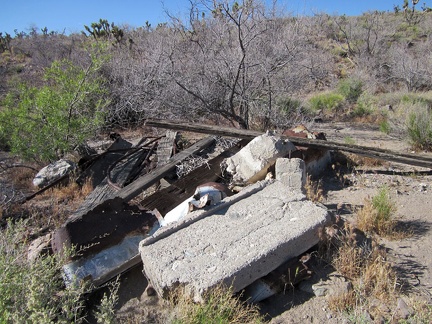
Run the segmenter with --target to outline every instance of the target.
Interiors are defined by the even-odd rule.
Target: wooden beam
[[[295,145],[299,146],[312,147],[320,149],[337,150],[377,159],[383,160],[432,169],[432,157],[428,157],[414,154],[403,153],[377,148],[355,145],[341,143],[314,139],[286,136],[282,137],[289,140]],[[262,132],[218,126],[199,124],[187,124],[177,121],[155,120],[146,120],[145,126],[165,128],[176,130],[187,131],[224,136],[250,139],[263,134]]]
[[[176,165],[183,160],[192,155],[197,153],[202,150],[207,148],[215,143],[214,139],[210,137],[206,137],[193,145],[187,149],[180,152],[176,154],[164,165],[155,169],[149,173],[142,176],[130,184],[120,190],[116,193],[116,197],[120,197],[124,201],[128,201],[132,199],[142,192],[147,189],[158,181],[167,174],[175,169]]]
[[[179,179],[169,186],[163,189],[158,190],[157,192],[145,198],[140,202],[140,206],[145,209],[150,210],[157,209],[163,216],[172,209],[194,194],[197,186],[209,182],[216,182],[222,178],[220,165],[223,160],[235,154],[245,145],[250,141],[245,139],[207,162],[206,164],[199,167],[189,173],[185,176]]]

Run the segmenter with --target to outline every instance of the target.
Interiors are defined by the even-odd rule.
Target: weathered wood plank
[[[148,188],[154,184],[171,171],[175,169],[176,164],[180,162],[186,158],[191,155],[196,154],[200,151],[207,148],[215,143],[214,139],[210,137],[207,137],[194,144],[186,150],[180,152],[172,157],[167,164],[164,165],[155,169],[149,173],[144,175],[136,180],[132,183],[123,188],[116,193],[116,197],[119,197],[125,201],[129,201]]]
[[[156,209],[163,215],[185,200],[193,195],[197,186],[209,182],[217,182],[221,177],[220,163],[226,158],[231,156],[236,153],[245,145],[250,141],[248,140],[241,140],[238,144],[223,152],[219,155],[208,161],[206,165],[199,167],[192,171],[184,177],[178,180],[166,188],[159,190],[154,194],[144,199],[140,202],[140,206],[146,209],[151,210]]]
[[[285,136],[284,138],[288,139],[294,144],[298,146],[314,147],[320,149],[337,150],[352,153],[363,156],[394,162],[423,167],[432,169],[432,158],[415,154],[401,153],[383,149],[328,141],[314,139]],[[145,126],[166,128],[201,133],[250,139],[263,134],[261,132],[217,126],[198,124],[190,125],[175,121],[146,120]]]
[[[187,157],[200,151],[208,147],[214,143],[214,138],[208,137],[196,143],[187,149],[173,156],[167,164],[155,169],[149,173],[142,176],[130,184],[124,187],[119,190],[109,185],[106,177],[104,180],[86,199],[69,218],[66,222],[74,222],[81,218],[90,211],[107,201],[117,197],[126,202],[132,199],[155,183],[168,173],[174,169],[176,165]]]

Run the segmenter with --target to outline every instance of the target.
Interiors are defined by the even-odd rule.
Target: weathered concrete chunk
[[[290,142],[286,140],[282,140],[280,137],[267,134],[264,134],[255,138],[250,142],[243,149],[233,156],[226,159],[223,163],[223,169],[233,176],[233,182],[247,182],[252,183],[258,180],[263,180],[268,171],[269,167],[273,165],[277,158],[288,156],[290,152],[292,152],[296,150],[295,146]]]
[[[62,159],[52,163],[48,165],[43,168],[38,172],[33,180],[33,185],[41,188],[45,186],[62,177],[76,168],[75,163],[68,160]]]
[[[305,198],[301,191],[290,188],[282,180],[272,180],[255,183],[236,195],[224,199],[222,203],[206,211],[192,212],[184,221],[164,228],[140,243],[140,252],[146,275],[160,296],[164,296],[169,291],[180,285],[186,286],[198,300],[202,292],[222,282],[233,287],[234,291],[239,291],[258,279],[266,275],[288,260],[303,253],[318,242],[318,229],[326,223],[329,217],[325,207],[316,205]]]
[[[291,159],[285,158],[280,158],[276,160],[276,168],[275,166],[276,173],[275,178],[285,183],[290,189],[303,191],[306,183],[306,167],[305,162],[301,159],[295,158]]]

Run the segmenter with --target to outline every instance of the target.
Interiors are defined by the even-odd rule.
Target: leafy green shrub
[[[117,303],[119,298],[118,295],[118,290],[120,286],[119,277],[117,279],[109,284],[109,289],[108,293],[104,293],[100,303],[100,305],[98,305],[94,315],[97,321],[97,323],[106,324],[116,323],[115,310],[115,306]]]
[[[14,224],[10,221],[0,233],[0,323],[78,323],[83,321],[82,315],[84,306],[84,302],[81,296],[86,290],[86,286],[72,286],[64,288],[60,270],[64,260],[55,255],[49,255],[37,258],[32,261],[27,260],[27,243],[26,236],[28,235],[27,224],[21,221]]]
[[[349,103],[355,103],[361,95],[363,92],[363,82],[359,80],[350,78],[346,79],[344,79],[340,81],[337,88],[337,92],[343,96]]]
[[[80,144],[98,128],[103,122],[103,111],[108,101],[104,99],[106,92],[103,80],[97,73],[103,61],[94,56],[92,62],[87,69],[83,69],[66,60],[54,62],[51,67],[47,69],[44,76],[45,85],[39,88],[25,84],[21,84],[17,92],[8,94],[4,102],[5,109],[0,112],[0,138],[5,141],[12,151],[27,160],[50,160],[58,158],[65,152],[69,151]]]
[[[313,96],[309,101],[310,106],[313,111],[324,110],[330,111],[334,111],[338,110],[341,106],[345,99],[341,94],[334,93],[330,92],[326,93],[323,93]]]
[[[412,105],[419,104],[424,106],[431,107],[432,105],[432,100],[422,95],[411,93],[404,93],[400,98],[400,102],[404,104],[408,104]]]
[[[386,134],[389,134],[391,130],[391,128],[389,122],[387,120],[383,120],[385,121],[380,122],[379,127],[380,131]]]
[[[358,103],[354,108],[352,112],[353,116],[356,117],[362,117],[370,115],[373,111],[372,109],[365,104],[363,103]]]
[[[380,221],[386,222],[390,221],[391,218],[395,209],[394,203],[391,200],[389,196],[389,191],[387,187],[382,187],[378,192],[372,199],[372,204],[373,208],[377,211],[377,215],[376,222],[382,222]]]
[[[416,148],[423,149],[427,150],[432,149],[432,114],[429,109],[425,107],[421,107],[421,108],[409,114],[406,125],[407,134],[412,145]]]

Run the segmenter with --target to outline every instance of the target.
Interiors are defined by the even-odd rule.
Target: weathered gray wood
[[[243,140],[237,144],[219,155],[208,161],[207,164],[197,168],[171,185],[163,189],[159,190],[155,193],[147,197],[140,202],[140,206],[145,209],[151,210],[156,209],[163,215],[194,194],[197,186],[209,182],[217,182],[221,177],[222,172],[220,166],[221,162],[226,158],[231,156],[239,151],[241,147],[247,144],[250,140]]]
[[[314,139],[285,136],[284,138],[288,139],[294,144],[298,146],[314,147],[319,149],[338,150],[372,158],[428,168],[432,169],[432,157],[427,157],[419,155],[406,153],[401,153],[388,150],[357,145],[353,145],[328,141]],[[248,130],[217,126],[198,124],[191,125],[175,121],[146,120],[145,126],[166,128],[201,133],[250,139],[257,136],[262,135],[262,132]]]
[[[167,130],[166,135],[166,136],[161,139],[158,144],[157,151],[157,158],[158,156],[157,165],[161,166],[167,163],[173,154],[173,150],[175,145],[176,138],[178,133],[177,131]]]
[[[180,162],[186,158],[191,155],[196,154],[200,151],[207,148],[215,143],[214,139],[210,137],[207,137],[194,144],[186,150],[180,152],[172,157],[167,164],[164,165],[155,169],[149,173],[144,175],[122,189],[116,193],[116,197],[119,197],[125,201],[129,201],[148,188],[154,184],[167,174],[175,169],[176,164]]]
[[[87,167],[85,171],[83,171],[77,180],[78,183],[82,184],[89,178],[91,179],[91,183],[94,189],[106,178],[108,169],[109,169],[110,165],[125,155],[130,148],[132,147],[132,143],[129,142],[120,137],[118,137],[105,152],[97,156],[97,159],[93,162],[91,166]]]
[[[87,213],[103,203],[116,197],[118,197],[127,202],[135,197],[140,193],[148,188],[174,169],[176,165],[187,157],[200,151],[208,147],[214,143],[214,139],[209,137],[196,143],[187,149],[173,156],[168,163],[161,167],[157,168],[149,173],[142,176],[130,184],[122,188],[118,189],[113,187],[108,184],[107,178],[94,190],[69,218],[67,222],[72,222],[77,220]],[[116,172],[117,166],[113,172]],[[117,181],[117,177],[113,178]]]

